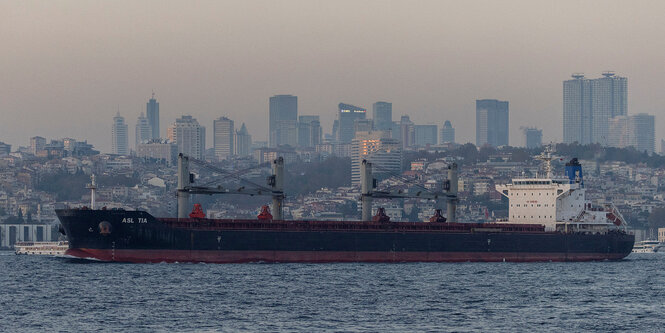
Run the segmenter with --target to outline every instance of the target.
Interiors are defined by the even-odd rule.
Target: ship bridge
[[[536,223],[545,225],[546,229],[551,230],[555,229],[557,221],[567,221],[579,215],[585,209],[585,190],[580,183],[572,183],[567,179],[521,178],[514,179],[510,184],[496,185],[496,190],[509,199],[509,223]]]
[[[512,179],[512,183],[496,186],[496,190],[509,199],[508,223],[535,223],[544,225],[547,231],[568,231],[605,232],[613,225],[626,227],[626,222],[613,204],[607,204],[603,207],[593,207],[591,203],[586,200],[582,168],[576,157],[565,165],[565,177],[552,177],[551,162],[554,158],[550,147],[537,157],[544,162],[545,177],[525,178]]]

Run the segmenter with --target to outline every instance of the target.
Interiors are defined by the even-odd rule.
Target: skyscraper
[[[438,143],[438,129],[437,125],[414,125],[415,138],[414,142],[416,146],[420,146],[435,145]]]
[[[146,159],[151,160],[160,160],[166,162],[167,165],[174,165],[177,161],[177,146],[173,142],[169,142],[165,140],[156,139],[152,139],[147,142],[139,143],[136,150],[137,157]]]
[[[174,136],[174,140],[178,148],[178,152],[191,157],[203,160],[205,157],[205,127],[199,125],[196,119],[191,116],[186,115],[176,120],[172,127],[172,135]]]
[[[609,138],[609,120],[616,116],[622,116],[627,114],[627,79],[624,77],[619,77],[611,72],[604,72],[602,78],[591,80],[592,84],[592,142],[607,146]]]
[[[375,129],[382,131],[391,130],[393,125],[392,118],[392,103],[380,101],[373,104],[373,120]]]
[[[125,123],[125,119],[118,112],[113,119],[112,132],[112,153],[119,155],[129,155],[128,142],[128,127]]]
[[[354,136],[354,128],[355,120],[360,119],[366,119],[366,109],[352,105],[343,103],[339,103],[338,108],[338,122],[339,126],[338,131],[338,141],[341,143],[350,143]]]
[[[400,133],[399,137],[401,141],[403,148],[406,148],[415,145],[415,130],[414,123],[410,119],[408,115],[402,115],[400,121],[399,127],[400,129]]]
[[[159,109],[159,103],[156,101],[154,91],[151,98],[147,104],[146,111],[149,126],[151,130],[151,136],[154,140],[160,138],[160,127],[159,120],[160,122]]]
[[[293,147],[297,146],[297,121],[298,115],[297,96],[289,95],[276,95],[269,98],[269,137],[270,147],[276,147],[280,145],[289,145]]]
[[[244,123],[243,123],[240,130],[236,130],[235,135],[234,141],[235,147],[235,154],[242,156],[247,156],[251,154],[252,139]]]
[[[609,130],[608,145],[620,148],[632,147],[641,152],[646,152],[649,154],[653,154],[655,150],[655,116],[642,113],[634,115],[613,117],[609,122]]]
[[[322,139],[322,129],[320,123],[320,119],[318,115],[305,115],[299,116],[298,127],[298,146],[303,147],[313,147],[321,143]]]
[[[582,144],[599,143],[603,145],[610,145],[610,136],[609,127],[611,118],[627,114],[627,78],[616,76],[611,72],[604,72],[602,78],[594,79],[586,79],[582,73],[576,73],[572,75],[573,79],[563,81],[563,127],[564,143],[571,143],[575,142]]]
[[[147,118],[141,113],[137,120],[135,131],[135,149],[139,150],[138,149],[138,145],[149,141],[152,139],[152,131]]]
[[[536,128],[530,127],[525,127],[527,128],[523,128],[523,131],[525,140],[525,144],[526,148],[531,149],[538,148],[542,146],[542,130]]]
[[[358,132],[356,137],[352,141],[351,147],[352,169],[352,184],[356,185],[360,183],[360,167],[363,159],[367,160],[374,163],[375,167],[372,172],[375,178],[380,180],[401,173],[402,155],[401,143],[398,140],[390,138],[390,133],[386,131],[375,131],[373,132]]]
[[[234,121],[226,117],[221,117],[214,121],[214,134],[213,138],[214,152],[215,157],[219,160],[223,160],[234,154]]]
[[[476,146],[490,145],[495,147],[509,145],[509,103],[506,101],[501,101],[493,99],[485,99],[483,100],[476,100]]]
[[[354,122],[354,128],[353,137],[355,137],[357,132],[365,132],[372,131],[374,126],[373,125],[373,121],[370,119],[355,119]]]
[[[588,144],[592,142],[592,135],[591,86],[591,80],[584,78],[584,75],[580,73],[575,73],[572,80],[563,81],[563,129],[564,143],[571,143]]]
[[[454,143],[455,141],[455,130],[452,126],[450,121],[446,120],[441,130],[441,142],[439,143]]]

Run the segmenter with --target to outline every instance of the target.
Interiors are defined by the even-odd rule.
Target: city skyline
[[[543,128],[543,142],[562,141],[562,102],[561,83],[576,71],[592,75],[611,69],[629,78],[628,105],[631,114],[644,113],[656,115],[656,140],[664,137],[657,129],[665,126],[665,97],[660,94],[665,78],[658,64],[665,54],[665,46],[645,41],[659,40],[665,31],[656,12],[665,5],[659,2],[633,4],[613,2],[606,6],[573,2],[542,3],[514,2],[514,6],[490,2],[462,3],[424,2],[420,4],[367,2],[350,6],[296,2],[285,4],[208,3],[183,10],[179,5],[155,2],[82,3],[74,4],[2,4],[3,23],[12,29],[0,29],[7,56],[0,60],[4,75],[0,82],[0,111],[6,119],[0,125],[1,140],[16,147],[29,145],[29,136],[84,138],[103,151],[111,151],[108,139],[98,133],[108,132],[108,120],[119,107],[132,125],[154,89],[160,104],[161,130],[180,115],[191,114],[209,127],[220,115],[227,115],[239,123],[247,123],[256,141],[268,141],[266,122],[255,119],[265,119],[266,97],[285,93],[299,96],[299,112],[319,116],[324,133],[330,132],[338,103],[343,101],[369,110],[376,101],[392,102],[394,120],[407,113],[416,124],[451,122],[456,125],[458,143],[474,142],[474,101],[480,98],[495,98],[511,102],[510,142],[521,142],[520,125]],[[349,54],[335,51],[340,43],[355,51]],[[347,22],[361,24],[338,24],[334,17],[344,17]],[[626,13],[641,20],[624,20]],[[546,7],[549,15],[538,15]],[[206,139],[212,143],[212,130]],[[382,8],[381,15],[370,15]],[[262,20],[248,19],[258,15]],[[196,18],[197,25],[188,24]]]

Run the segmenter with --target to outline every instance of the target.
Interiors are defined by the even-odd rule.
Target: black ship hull
[[[624,258],[631,252],[635,236],[618,231],[596,234],[545,232],[541,226],[534,225],[444,223],[400,223],[311,221],[264,221],[258,220],[158,219],[142,211],[66,209],[56,211],[71,245],[66,255],[105,261],[134,262],[199,262],[222,263],[259,262],[436,262],[503,261],[521,262],[534,261],[571,261],[616,260]]]

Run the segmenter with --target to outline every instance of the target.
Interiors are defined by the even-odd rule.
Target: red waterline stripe
[[[207,251],[197,250],[193,251],[185,250],[122,250],[100,249],[69,249],[65,254],[73,257],[112,261],[139,263],[177,262],[235,263],[262,262],[324,263],[329,262],[378,262],[382,263],[411,262],[496,262],[504,261],[513,262],[570,261],[583,261],[616,260],[624,258],[628,254],[616,253],[504,253],[482,252],[373,252],[317,251]]]

